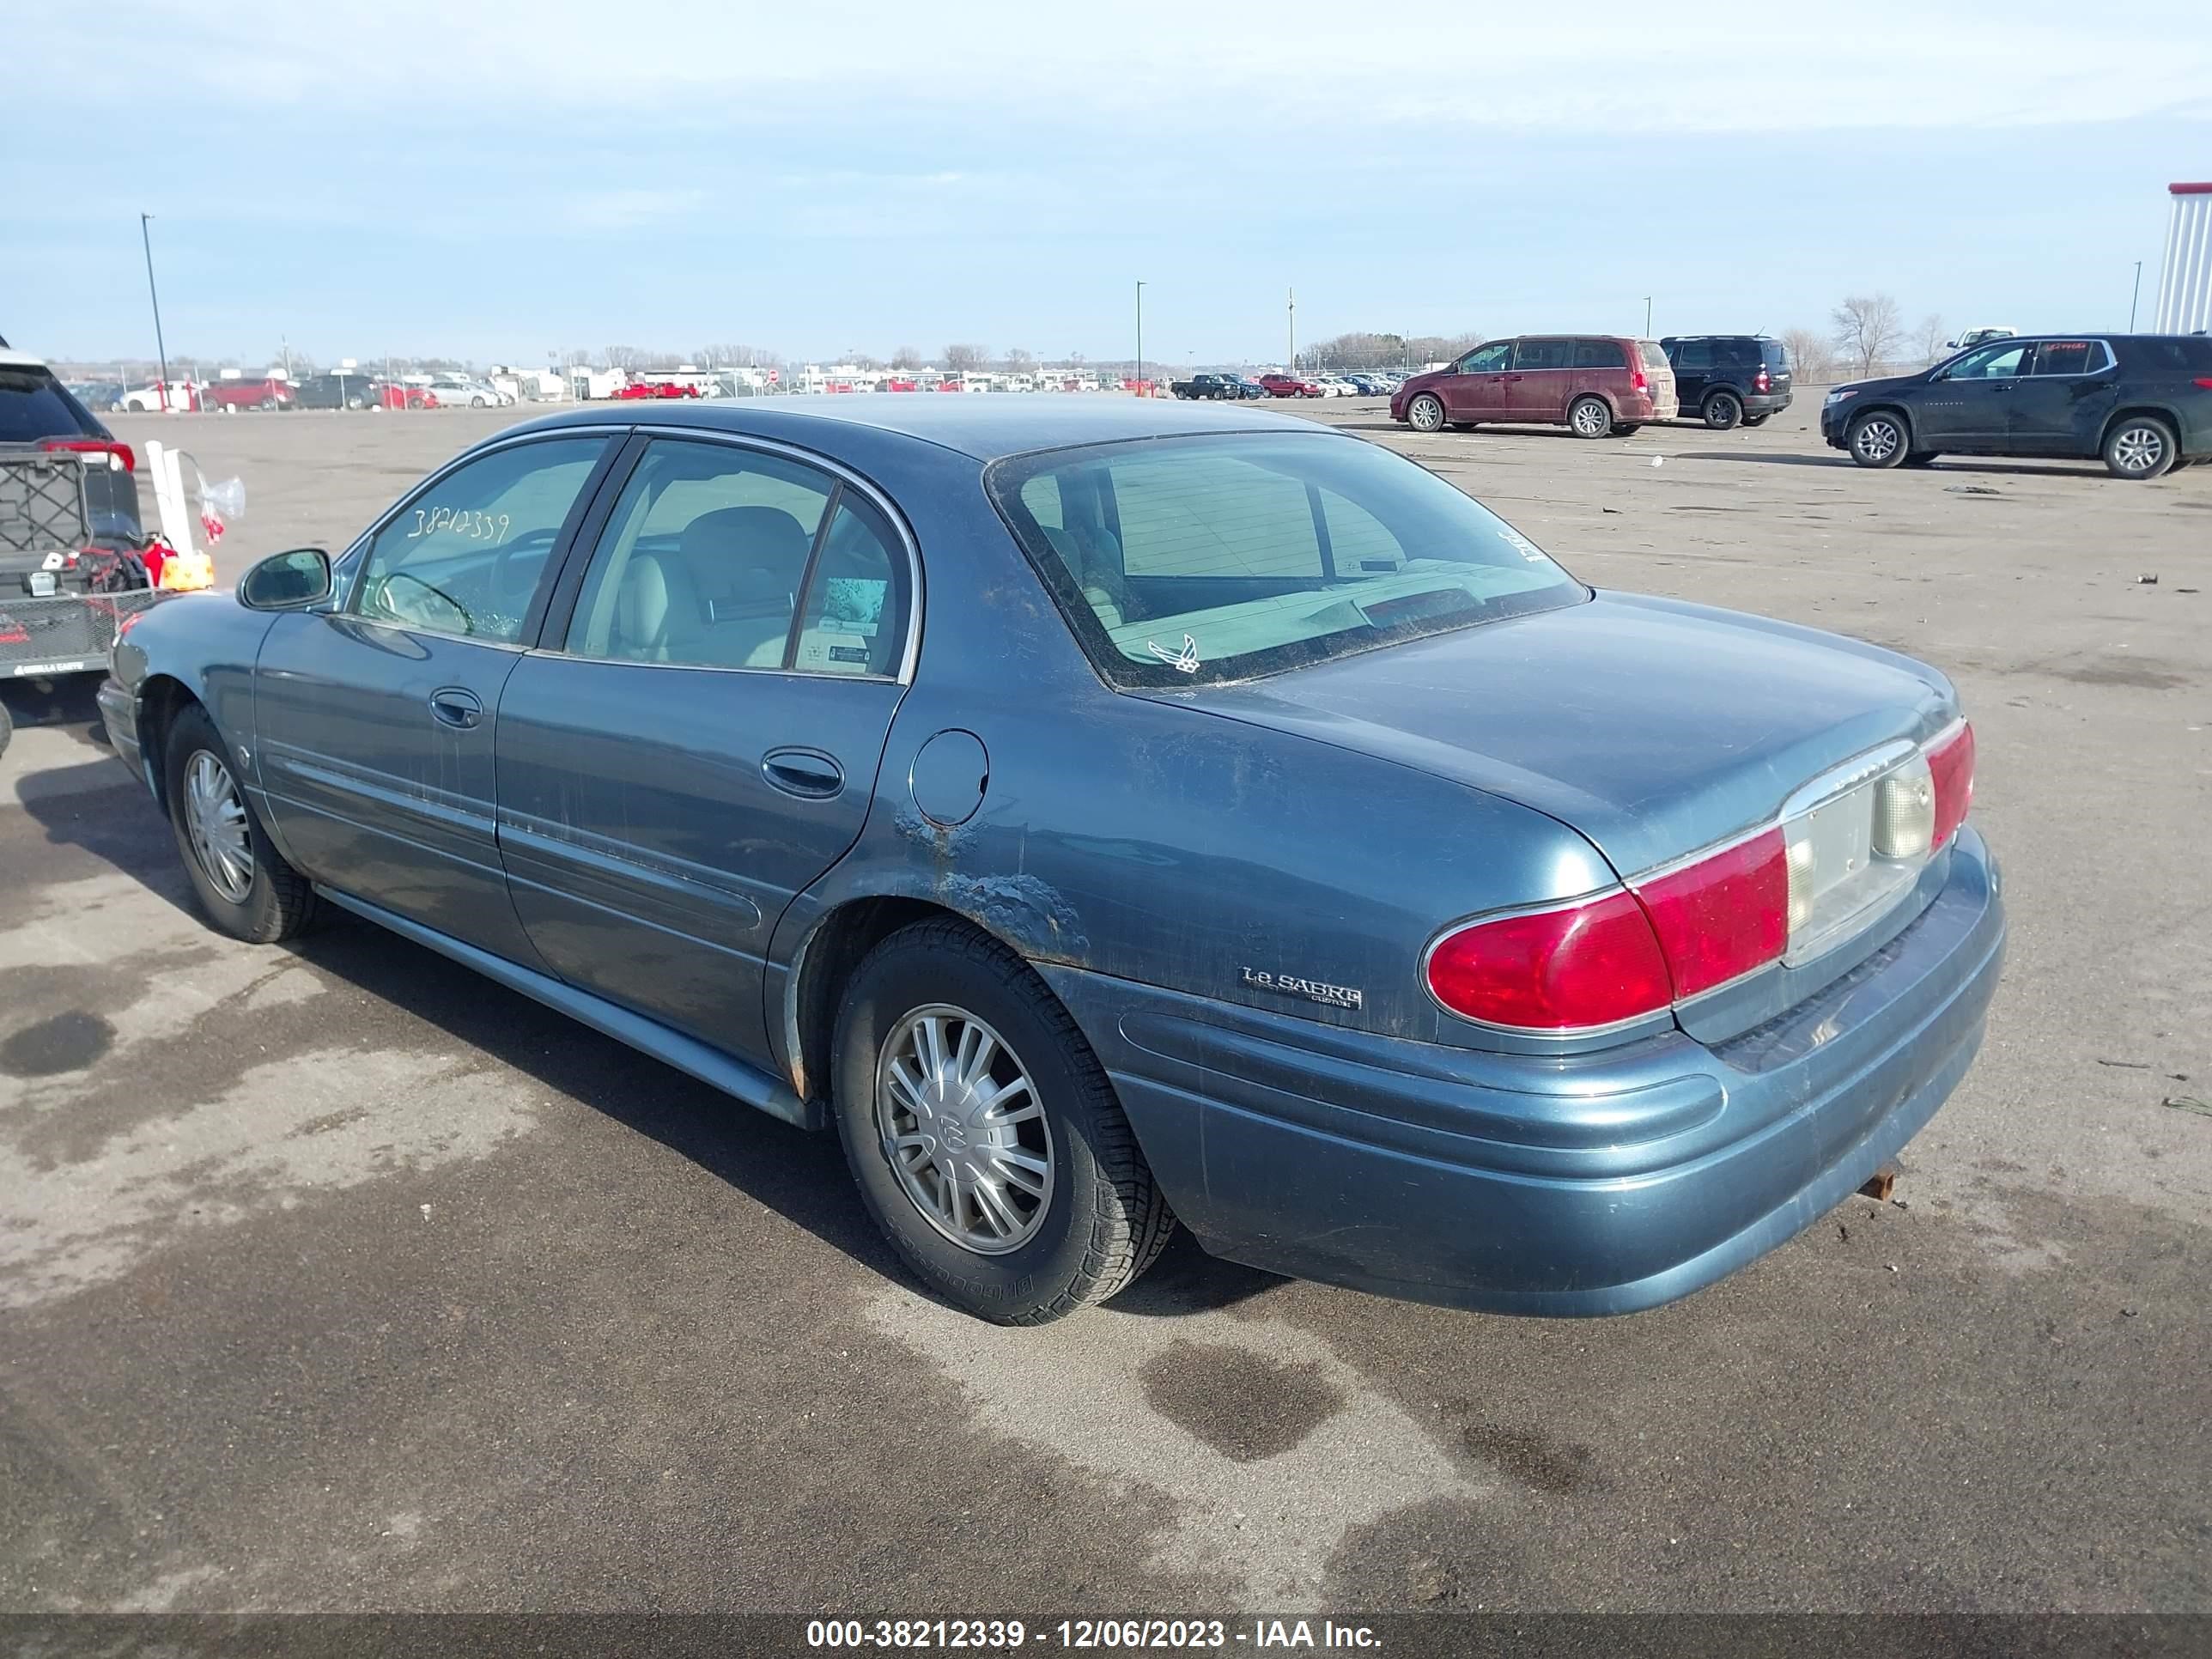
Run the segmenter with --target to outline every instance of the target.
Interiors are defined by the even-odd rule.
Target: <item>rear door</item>
[[[534,438],[482,453],[439,474],[370,539],[346,605],[330,611],[279,614],[264,637],[255,676],[256,778],[290,860],[310,877],[512,961],[537,965],[508,897],[495,830],[495,717],[502,690],[543,614],[550,586],[551,555],[581,515],[588,484],[615,441],[609,434]]]
[[[2097,453],[2106,422],[2118,402],[2118,374],[2107,343],[2094,339],[2051,339],[2037,342],[2025,374],[2017,380],[2011,397],[2009,449],[2019,453],[2085,456]]]
[[[539,954],[562,977],[726,1051],[768,1064],[763,963],[774,925],[793,896],[838,859],[860,835],[907,665],[913,564],[907,543],[867,488],[813,462],[764,447],[686,436],[635,443],[629,476],[587,523],[549,616],[543,647],[520,659],[500,699],[499,841],[516,909]]]
[[[1509,408],[1509,375],[1515,342],[1508,340],[1486,343],[1465,355],[1452,374],[1436,387],[1451,420],[1471,422],[1504,418]]]
[[[1762,338],[1756,342],[1759,361],[1754,369],[1763,368],[1768,374],[1770,394],[1785,398],[1792,392],[1794,379],[1793,370],[1786,346],[1781,341]]]
[[[1708,339],[1680,340],[1668,354],[1674,375],[1681,408],[1692,410],[1699,408],[1716,370],[1717,342]]]
[[[2033,342],[2007,338],[1989,343],[1962,356],[1928,384],[1914,405],[1915,448],[1924,450],[2002,450],[2011,443],[2014,393],[2033,350]]]
[[[1565,338],[1523,338],[1516,343],[1510,380],[1507,417],[1512,421],[1556,423],[1563,422],[1574,370],[1573,366],[1577,342]]]

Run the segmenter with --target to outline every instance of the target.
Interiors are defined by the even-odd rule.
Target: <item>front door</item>
[[[774,926],[791,900],[858,839],[898,699],[913,595],[906,545],[866,492],[816,467],[769,451],[707,440],[659,439],[643,445],[588,553],[580,547],[549,617],[543,647],[521,659],[501,698],[497,765],[501,849],[515,906],[541,957],[562,977],[720,1048],[764,1064],[769,1061],[763,963]]]
[[[1562,338],[1521,339],[1515,348],[1506,418],[1516,422],[1557,423],[1564,421],[1568,392],[1574,378],[1574,341]]]
[[[1914,408],[1914,448],[1920,450],[2001,450],[2008,446],[2014,390],[2033,349],[2033,343],[2008,339],[1989,343],[1960,358],[1929,382]]]
[[[1450,419],[1458,422],[1503,419],[1509,404],[1509,374],[1514,342],[1510,340],[1489,343],[1469,352],[1437,388]]]
[[[2100,340],[2046,340],[2038,343],[2027,374],[2017,380],[2012,396],[2009,449],[2022,454],[2088,455],[2097,453],[2106,422],[2118,403],[2118,372],[2108,347]]]
[[[313,878],[512,960],[535,962],[507,896],[494,833],[495,710],[550,588],[550,558],[610,440],[596,435],[543,439],[501,447],[438,476],[371,539],[347,604],[326,612],[279,615],[264,639],[255,677],[256,777],[289,859]]]

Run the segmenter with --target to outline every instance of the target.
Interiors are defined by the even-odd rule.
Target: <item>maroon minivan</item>
[[[1487,341],[1450,366],[1409,378],[1392,397],[1391,417],[1425,433],[1494,422],[1565,425],[1577,435],[1592,439],[1632,432],[1647,421],[1674,419],[1679,406],[1673,369],[1658,343],[1622,337],[1541,336]]]

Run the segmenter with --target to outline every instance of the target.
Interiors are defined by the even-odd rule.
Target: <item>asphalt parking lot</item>
[[[781,1126],[394,937],[344,922],[282,950],[235,945],[197,921],[166,823],[93,733],[89,691],[9,695],[22,726],[0,770],[0,1609],[756,1609],[985,1615],[1405,1608],[2212,1610],[2212,885],[2203,872],[2212,774],[2212,468],[2128,485],[2091,465],[1996,462],[1869,474],[1818,444],[1816,391],[1757,432],[1661,427],[1596,444],[1545,431],[1412,435],[1366,400],[1304,406],[1437,466],[1592,581],[1765,611],[1897,646],[1955,676],[1981,742],[1976,817],[2004,861],[2014,933],[1982,1060],[1907,1156],[1896,1202],[1852,1201],[1752,1268],[1672,1308],[1613,1322],[1522,1322],[1398,1304],[1214,1264],[1182,1243],[1121,1303],[1042,1331],[999,1331],[917,1295],[860,1213],[836,1143]],[[345,540],[432,463],[515,416],[498,411],[117,419],[118,436],[180,441],[210,477],[243,477],[249,509],[217,555],[228,575],[260,550]]]

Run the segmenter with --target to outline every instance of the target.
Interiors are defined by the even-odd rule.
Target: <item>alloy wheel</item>
[[[1862,422],[1855,443],[1856,452],[1866,460],[1877,463],[1887,459],[1898,450],[1902,442],[1902,433],[1894,422],[1885,416],[1876,416]]]
[[[1609,424],[1609,419],[1603,405],[1593,399],[1578,403],[1573,412],[1574,428],[1580,435],[1593,437],[1603,434]]]
[[[222,896],[234,903],[243,903],[251,894],[254,878],[254,860],[246,811],[228,767],[215,755],[203,749],[192,755],[185,768],[184,810],[188,836],[203,872]]]
[[[970,1012],[949,1004],[931,1004],[911,1011],[893,1027],[879,1050],[876,1081],[876,1120],[881,1149],[902,1192],[933,1228],[956,1244],[981,1255],[1005,1255],[1030,1242],[1043,1223],[1054,1188],[1054,1151],[1042,1103],[1027,1069],[996,1030]]]
[[[2118,468],[2126,473],[2141,473],[2154,470],[2163,458],[2166,441],[2164,432],[2144,422],[2128,426],[2113,437],[2112,455]]]
[[[1415,398],[1408,412],[1411,423],[1418,431],[1433,432],[1441,428],[1444,422],[1444,411],[1440,401],[1432,396],[1425,394]]]

